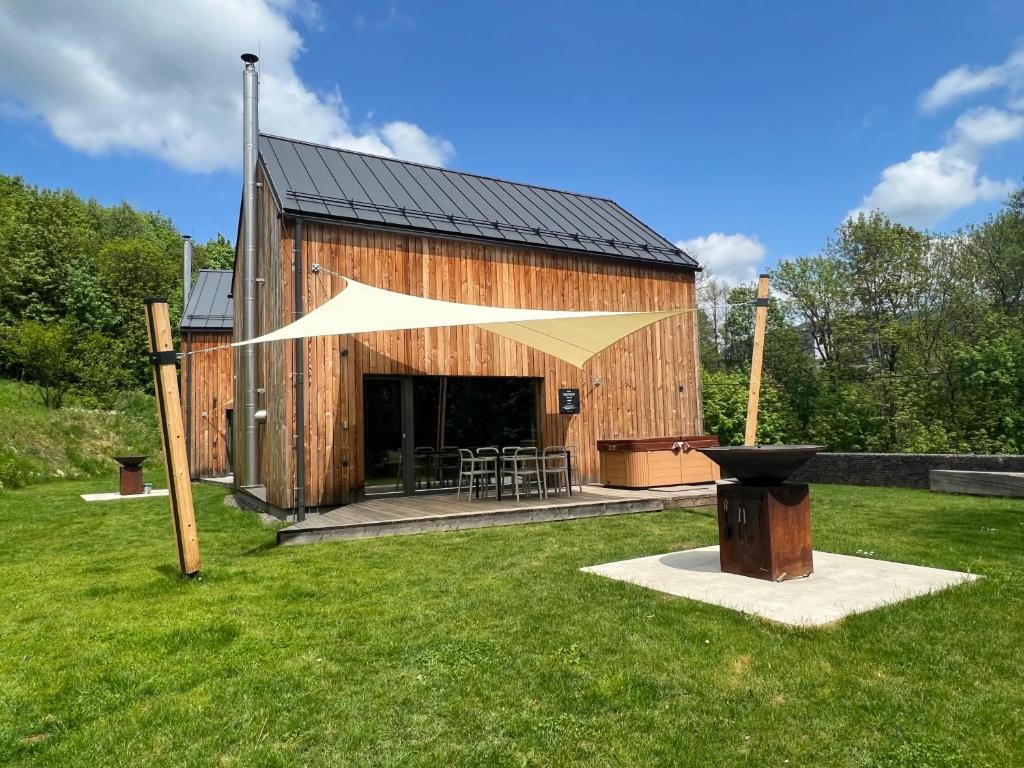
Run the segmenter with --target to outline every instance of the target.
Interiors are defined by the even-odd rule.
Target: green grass
[[[0,379],[0,489],[16,488],[63,478],[113,477],[117,470],[111,456],[137,452],[157,454],[159,447],[153,397],[135,393],[126,394],[115,410],[100,410],[85,407],[73,396],[67,396],[65,407],[55,410],[44,407],[34,385]],[[155,470],[160,461],[158,456],[147,465]]]
[[[60,483],[0,495],[0,764],[42,766],[439,766],[901,766],[1011,766],[1024,764],[1024,502],[890,490],[820,486],[813,488],[817,548],[982,573],[981,581],[856,617],[824,629],[795,629],[578,572],[585,565],[709,544],[716,540],[713,520],[706,512],[676,512],[287,548],[274,547],[274,532],[248,513],[222,505],[223,491],[196,485],[203,579],[184,583],[175,575],[166,499],[84,505],[76,494],[99,487],[96,481]]]

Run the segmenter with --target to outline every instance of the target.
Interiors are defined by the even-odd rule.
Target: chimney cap
[[[191,239],[191,235],[187,234],[183,234],[182,237],[184,240],[188,240]]]
[[[243,53],[241,56],[241,60],[247,64],[254,64],[259,61],[259,57],[254,54],[250,53]]]

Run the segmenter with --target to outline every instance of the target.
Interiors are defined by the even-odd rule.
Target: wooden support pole
[[[766,273],[759,276],[756,304],[752,357],[744,445],[755,445],[756,439],[765,331],[768,309],[769,277]]]
[[[150,298],[145,301],[150,358],[154,373],[154,383],[169,493],[170,508],[176,541],[180,574],[189,577],[196,575],[200,569],[200,557],[184,431],[184,426],[177,378],[176,361],[166,299],[162,298]]]

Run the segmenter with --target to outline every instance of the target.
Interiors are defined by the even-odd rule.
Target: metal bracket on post
[[[178,357],[174,351],[159,351],[157,352],[150,352],[148,356],[152,366],[171,365],[176,365]]]

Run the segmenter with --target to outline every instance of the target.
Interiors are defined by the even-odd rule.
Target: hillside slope
[[[159,443],[153,398],[142,394],[126,395],[118,410],[104,411],[77,407],[73,397],[65,408],[54,411],[43,406],[34,386],[0,378],[0,490],[25,486],[61,478],[78,478],[114,475],[117,466],[111,457],[116,454],[139,453],[155,456],[146,466],[159,467]]]

